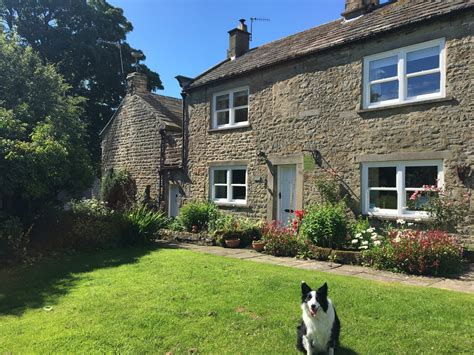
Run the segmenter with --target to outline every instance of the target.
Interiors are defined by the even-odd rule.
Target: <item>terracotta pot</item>
[[[225,242],[226,246],[230,248],[238,248],[240,244],[240,239],[238,238],[234,239],[226,239]]]
[[[259,252],[263,251],[265,244],[265,242],[261,241],[253,241],[252,243],[252,247],[258,252]]]

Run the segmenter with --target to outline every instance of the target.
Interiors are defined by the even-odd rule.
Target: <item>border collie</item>
[[[334,355],[334,349],[339,345],[340,322],[338,318],[334,307],[331,301],[327,296],[328,292],[328,287],[326,283],[315,292],[303,281],[301,285],[302,297],[302,302],[301,306],[302,312],[302,319],[301,323],[298,327],[297,336],[297,349],[302,352],[306,352],[308,355],[322,352],[330,355]]]

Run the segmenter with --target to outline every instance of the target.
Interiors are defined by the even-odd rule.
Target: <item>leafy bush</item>
[[[363,256],[365,261],[370,265],[380,268],[405,272],[413,274],[432,275],[447,275],[459,272],[462,267],[462,258],[463,250],[458,239],[442,231],[437,230],[425,231],[407,230],[394,231],[389,237],[388,241],[380,246],[364,252]]]
[[[216,205],[210,202],[204,201],[198,202],[190,202],[184,205],[180,210],[178,218],[180,224],[184,227],[186,231],[191,232],[197,232],[206,231],[209,225],[213,223],[216,218],[219,214],[219,212]]]
[[[430,228],[434,230],[438,229],[450,232],[455,232],[458,224],[462,222],[467,215],[469,210],[468,197],[467,193],[464,197],[464,201],[456,201],[448,196],[447,192],[434,185],[424,185],[422,191],[415,191],[410,197],[408,203],[408,208],[416,210],[424,210],[430,215],[430,219],[428,221]]]
[[[300,229],[302,236],[311,241],[318,246],[334,248],[341,248],[345,243],[347,231],[347,218],[345,212],[345,208],[343,203],[333,204],[326,203],[321,205],[313,205],[308,208],[305,215]]]
[[[0,221],[0,263],[8,261],[13,262],[20,261],[25,258],[27,251],[27,247],[29,240],[30,229],[25,231],[19,217],[8,217]]]
[[[342,200],[340,188],[340,184],[336,181],[335,177],[321,176],[316,179],[316,187],[320,195],[323,202],[324,203],[336,204]]]
[[[366,250],[375,246],[381,246],[383,237],[375,231],[375,228],[371,227],[367,219],[358,219],[355,223],[351,224],[350,228],[351,238],[352,238],[348,247],[360,250]]]
[[[168,222],[167,228],[172,231],[184,231],[184,228],[180,222],[180,220],[176,218],[171,218],[173,219],[169,219]]]
[[[126,170],[119,170],[109,169],[102,178],[101,185],[101,200],[106,202],[109,207],[116,210],[126,210],[132,208],[136,201],[137,186],[135,182]]]
[[[292,257],[297,255],[299,251],[300,240],[297,235],[292,228],[285,227],[281,226],[278,222],[274,221],[274,222],[265,224],[262,228],[262,238],[265,243],[265,252],[272,255],[277,256],[290,256]]]
[[[159,230],[167,225],[168,221],[165,215],[161,212],[157,212],[147,208],[147,207],[142,205],[135,207],[125,214],[125,218],[130,222],[133,229],[134,235],[139,239],[136,239],[142,243],[148,242],[154,240],[156,234]]]

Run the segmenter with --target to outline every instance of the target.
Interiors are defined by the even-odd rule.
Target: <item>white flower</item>
[[[357,244],[358,243],[358,239],[354,239],[350,242],[353,244]]]
[[[364,246],[360,246],[359,249],[368,249],[368,246],[366,245],[362,245]]]
[[[371,236],[371,240],[377,240],[378,239],[378,235],[376,234],[374,234]]]
[[[400,242],[401,238],[398,236],[393,240],[397,243]]]
[[[355,236],[356,238],[360,238],[361,237],[361,233],[357,233]]]
[[[371,227],[372,228],[368,228],[367,231],[367,232],[371,233],[374,232],[375,229]]]
[[[410,222],[406,224],[409,226],[413,226],[415,224]]]
[[[376,240],[378,241],[374,241],[373,245],[374,243],[374,246],[379,246],[381,243],[381,241],[380,241]]]
[[[396,222],[397,224],[404,225],[406,223],[405,220],[401,219],[397,219]]]
[[[361,244],[364,245],[368,245],[369,242],[365,240],[364,241],[363,240]]]

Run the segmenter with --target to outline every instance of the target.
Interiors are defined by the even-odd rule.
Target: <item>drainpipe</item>
[[[186,129],[187,125],[186,104],[187,93],[183,90],[181,93],[182,101],[182,159],[181,164],[180,164],[186,174],[187,170],[187,156],[186,152],[187,146],[187,137],[186,133],[187,131]]]

